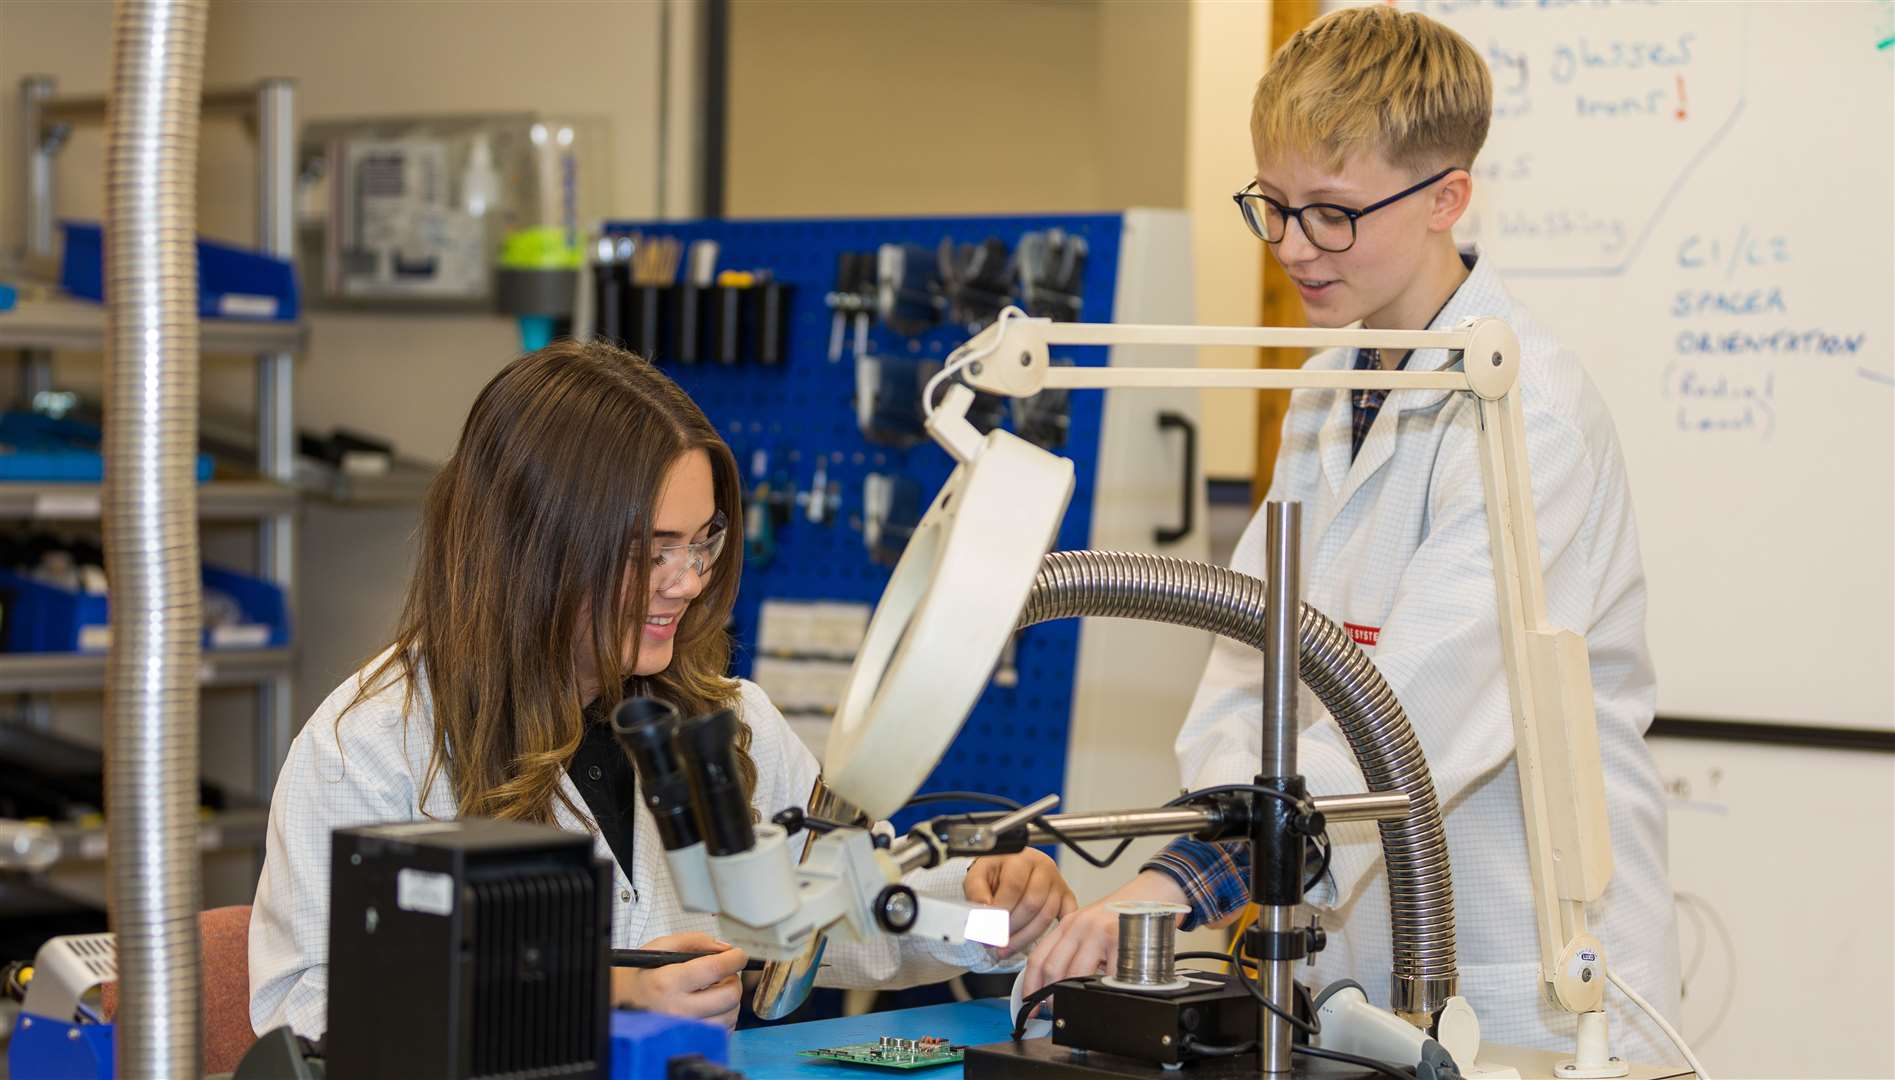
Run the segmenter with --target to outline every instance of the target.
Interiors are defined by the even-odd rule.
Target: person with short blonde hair
[[[1655,713],[1655,677],[1645,638],[1646,590],[1624,462],[1609,414],[1578,361],[1509,296],[1486,258],[1457,248],[1451,231],[1467,209],[1492,110],[1492,80],[1478,52],[1460,35],[1423,15],[1370,4],[1320,17],[1281,46],[1256,90],[1250,127],[1258,172],[1235,197],[1245,225],[1265,243],[1297,288],[1312,326],[1445,330],[1472,316],[1500,317],[1520,336],[1519,382],[1550,621],[1586,636],[1609,812],[1614,878],[1588,915],[1615,972],[1675,1021],[1680,993],[1676,917],[1666,870],[1666,812],[1658,775],[1642,738]],[[1449,391],[1298,391],[1286,416],[1269,499],[1301,501],[1304,600],[1348,627],[1403,703],[1432,770],[1454,873],[1459,990],[1476,1008],[1485,1042],[1570,1050],[1576,1021],[1544,1000],[1478,447],[1478,406]],[[1331,824],[1331,860],[1307,897],[1331,931],[1311,974],[1318,985],[1353,978],[1378,1005],[1390,1005],[1389,883],[1375,826]],[[1263,659],[1256,651],[1220,639],[1175,745],[1187,788],[1253,781],[1260,758]],[[1189,903],[1185,928],[1233,919],[1248,899],[1248,847],[1177,840],[1110,898]],[[1116,950],[1116,920],[1101,904],[1080,910],[1035,947],[1024,988],[1103,970]],[[1369,788],[1335,720],[1305,691],[1297,769],[1316,795]],[[1607,996],[1615,1054],[1628,1060],[1671,1061],[1674,1053],[1654,1025],[1616,993]],[[1331,350],[1308,361],[1310,369],[1439,369],[1453,362],[1441,350]],[[1233,568],[1263,574],[1264,518],[1257,514],[1239,542]]]
[[[1338,171],[1353,152],[1375,151],[1393,166],[1420,175],[1451,165],[1470,166],[1484,145],[1492,114],[1492,81],[1486,64],[1461,35],[1421,14],[1377,7],[1340,10],[1314,22],[1284,45],[1260,81],[1253,98],[1250,123],[1253,146],[1260,160],[1272,154],[1296,153]]]

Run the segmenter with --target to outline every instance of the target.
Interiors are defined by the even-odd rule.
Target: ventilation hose
[[[122,997],[115,1023],[119,1076],[192,1079],[201,1076],[198,825],[200,582],[195,465],[199,376],[195,219],[197,147],[207,9],[205,0],[119,0],[114,19],[113,70],[106,120],[105,284],[106,288],[105,546],[111,591],[112,640],[106,675],[108,895]]]
[[[1406,817],[1378,823],[1388,877],[1392,939],[1391,1008],[1411,1020],[1431,1016],[1457,991],[1453,892],[1442,818],[1427,762],[1399,701],[1369,659],[1334,621],[1305,603],[1299,618],[1300,677],[1340,725],[1371,791],[1400,791],[1410,798]],[[1225,568],[1142,553],[1064,550],[1046,555],[1018,624],[1021,628],[1061,618],[1112,617],[1166,623],[1209,631],[1261,650],[1263,646],[1265,582]]]

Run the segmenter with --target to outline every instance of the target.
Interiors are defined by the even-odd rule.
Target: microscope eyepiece
[[[639,793],[654,818],[664,847],[670,852],[688,847],[700,840],[691,790],[691,779],[680,758],[673,738],[680,722],[672,705],[650,698],[635,698],[624,701],[612,716],[613,731],[632,759],[639,781]]]
[[[735,746],[740,722],[733,711],[725,709],[678,722],[673,744],[691,777],[698,813],[698,826],[711,856],[738,854],[749,850],[756,844],[751,805],[736,765]]]

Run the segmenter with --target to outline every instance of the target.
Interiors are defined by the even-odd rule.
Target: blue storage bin
[[[69,419],[55,419],[31,412],[8,412],[0,415],[0,482],[100,483],[103,479],[103,459],[99,448],[103,434],[97,425]],[[198,483],[209,481],[214,470],[211,455],[200,453],[195,462]]]
[[[110,646],[108,598],[50,585],[12,571],[0,570],[0,611],[4,612],[2,628],[4,651],[11,653],[102,653]],[[228,595],[237,603],[243,617],[239,624],[205,628],[203,646],[206,650],[286,647],[290,631],[284,595],[279,586],[247,575],[206,565],[202,580],[206,587]]]
[[[199,313],[201,317],[293,321],[299,317],[299,295],[293,263],[269,255],[199,239],[197,243],[198,265]],[[65,240],[60,273],[60,286],[76,297],[104,301],[102,227],[96,223],[62,222]]]

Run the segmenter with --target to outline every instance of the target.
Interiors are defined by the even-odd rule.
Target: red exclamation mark
[[[1687,116],[1686,103],[1685,82],[1681,74],[1676,77],[1678,97],[1678,106],[1675,113],[1676,119],[1680,121],[1685,120]]]

